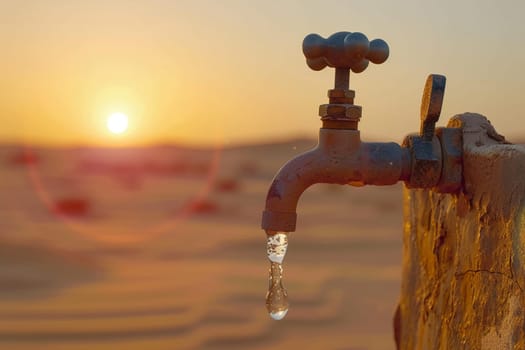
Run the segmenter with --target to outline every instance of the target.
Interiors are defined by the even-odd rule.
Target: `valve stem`
[[[349,90],[350,73],[350,69],[348,68],[336,68],[335,70],[335,74],[334,89],[343,90]]]

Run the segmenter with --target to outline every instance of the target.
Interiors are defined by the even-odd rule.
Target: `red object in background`
[[[88,200],[84,198],[62,198],[64,199],[57,200],[54,205],[54,211],[58,214],[72,216],[84,216],[88,214],[90,208],[90,204]]]
[[[193,213],[198,213],[202,214],[206,213],[214,213],[218,211],[219,207],[216,203],[206,199],[202,199],[194,202],[190,204],[190,211]]]
[[[14,154],[10,157],[10,163],[18,165],[28,165],[35,164],[39,162],[39,158],[37,154],[36,154],[32,151],[27,149],[23,149]]]
[[[220,179],[222,180],[218,180],[215,184],[215,189],[220,192],[236,192],[239,190],[240,186],[239,181],[236,179]]]

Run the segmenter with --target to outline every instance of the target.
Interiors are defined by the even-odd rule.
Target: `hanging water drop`
[[[288,243],[288,237],[286,233],[267,231],[267,256],[270,261],[269,278],[269,287],[266,299],[266,307],[271,317],[276,320],[280,320],[284,318],[288,311],[289,306],[287,292],[282,283],[283,275],[283,270],[282,263],[286,254]]]

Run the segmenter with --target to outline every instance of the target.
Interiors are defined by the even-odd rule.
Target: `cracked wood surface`
[[[462,127],[464,151],[464,186],[459,194],[440,194],[429,190],[415,189],[404,191],[404,208],[405,216],[404,231],[403,278],[400,302],[394,318],[394,330],[397,349],[525,349],[525,265],[525,145],[510,145],[495,130],[487,119],[480,115],[467,113],[451,118],[448,127]]]

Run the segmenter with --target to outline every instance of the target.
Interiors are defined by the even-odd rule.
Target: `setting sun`
[[[107,127],[109,131],[115,134],[120,134],[124,132],[128,127],[128,118],[125,114],[118,112],[119,113],[114,113],[109,116],[107,120]]]

